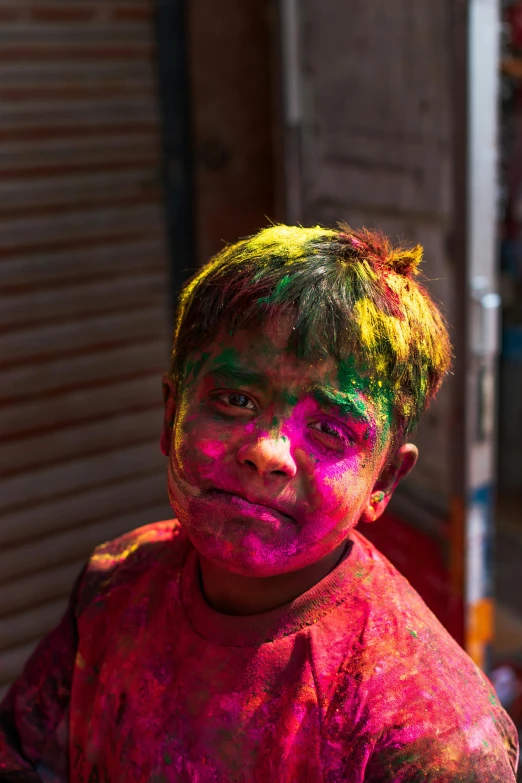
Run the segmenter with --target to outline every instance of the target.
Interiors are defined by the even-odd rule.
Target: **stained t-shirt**
[[[201,591],[197,554],[175,520],[147,526],[97,548],[80,576],[61,624],[43,640],[0,707],[0,780],[85,783],[359,783],[363,781],[399,783],[513,783],[517,757],[517,734],[488,680],[449,635],[404,578],[363,536],[353,531],[345,557],[333,571],[304,595],[277,610],[246,617],[222,615],[209,608]]]

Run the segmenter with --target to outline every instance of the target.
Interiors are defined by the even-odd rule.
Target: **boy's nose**
[[[248,466],[257,471],[261,476],[267,476],[271,474],[284,475],[290,478],[295,476],[297,468],[290,451],[290,445],[288,440],[280,438],[273,438],[263,437],[252,443],[247,444],[241,447],[238,453],[238,459],[241,464]]]

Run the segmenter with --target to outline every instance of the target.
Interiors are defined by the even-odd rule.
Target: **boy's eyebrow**
[[[206,375],[216,376],[221,380],[235,384],[250,386],[250,385],[263,386],[267,386],[267,379],[265,375],[253,371],[239,365],[228,363],[211,366]]]
[[[373,426],[375,422],[360,397],[353,394],[336,391],[327,387],[317,385],[310,388],[310,391],[317,402],[328,407],[334,407],[338,409],[342,415],[351,417],[364,423],[369,427]]]

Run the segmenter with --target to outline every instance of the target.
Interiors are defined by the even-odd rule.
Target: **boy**
[[[170,373],[164,378],[165,418],[160,447],[168,460],[168,492],[177,520],[149,525],[97,548],[79,578],[62,624],[41,643],[0,709],[0,781],[260,783],[369,783],[513,782],[517,758],[515,731],[486,678],[440,625],[411,587],[355,528],[359,521],[372,522],[381,515],[399,481],[414,467],[418,450],[407,438],[449,368],[450,346],[443,320],[425,290],[415,280],[422,249],[393,249],[384,237],[342,225],[336,230],[274,226],[219,253],[186,287],[180,299]]]

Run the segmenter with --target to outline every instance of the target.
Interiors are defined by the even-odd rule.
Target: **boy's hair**
[[[393,247],[382,233],[366,229],[354,230],[341,222],[336,229],[295,227],[273,225],[222,250],[188,281],[179,299],[173,342],[171,374],[177,384],[183,378],[188,354],[210,343],[223,327],[230,333],[241,327],[257,332],[273,317],[282,315],[290,317],[293,329],[290,343],[298,356],[316,358],[331,355],[341,362],[351,362],[382,390],[387,392],[394,416],[394,426],[404,435],[411,431],[440,386],[451,362],[451,347],[443,317],[425,289],[415,279],[422,256],[422,248]]]

